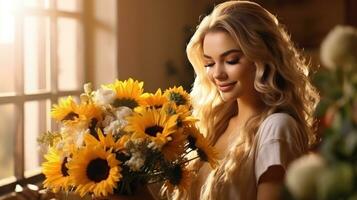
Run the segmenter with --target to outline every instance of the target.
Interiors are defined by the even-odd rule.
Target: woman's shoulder
[[[277,125],[296,124],[296,120],[290,115],[286,113],[280,112],[279,113],[275,113],[271,114],[270,115],[266,117],[262,124],[262,125],[264,124]]]
[[[294,135],[298,132],[298,128],[296,120],[290,115],[286,113],[274,113],[270,115],[263,121],[258,130],[258,136],[260,136],[261,140],[265,141],[268,140],[280,139],[285,140],[291,140]]]

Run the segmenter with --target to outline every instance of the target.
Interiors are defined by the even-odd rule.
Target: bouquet
[[[217,163],[217,153],[200,132],[195,124],[198,120],[193,117],[190,96],[182,87],[176,87],[170,88],[163,92],[159,88],[155,94],[143,92],[143,83],[132,79],[122,81],[117,80],[113,83],[104,85],[99,89],[94,91],[89,83],[84,86],[84,93],[80,95],[80,99],[78,103],[71,97],[60,100],[58,104],[53,106],[51,116],[59,123],[59,129],[55,131],[48,131],[39,138],[40,143],[48,149],[42,167],[45,176],[44,187],[56,192],[62,191],[78,193],[81,197],[88,195],[95,197],[101,197],[113,194],[129,195],[134,194],[137,187],[153,183],[163,182],[163,191],[171,192],[176,189],[184,193],[189,186],[192,172],[188,167],[188,163],[195,159],[200,159],[215,167]]]

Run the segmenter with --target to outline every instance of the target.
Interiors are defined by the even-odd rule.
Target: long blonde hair
[[[315,89],[311,84],[308,77],[309,66],[292,43],[289,36],[273,15],[256,3],[245,1],[228,1],[216,6],[212,13],[202,20],[187,47],[187,56],[194,68],[196,76],[191,93],[195,116],[200,119],[199,126],[201,130],[208,138],[214,144],[227,127],[230,118],[238,113],[237,102],[223,102],[215,86],[209,79],[204,68],[202,43],[206,33],[213,31],[225,31],[234,39],[248,59],[254,61],[256,68],[256,72],[254,84],[255,89],[259,94],[267,109],[262,113],[249,119],[240,134],[238,147],[235,152],[237,160],[217,169],[216,177],[209,183],[216,190],[225,187],[225,183],[232,173],[242,166],[248,155],[247,150],[251,147],[260,124],[268,115],[278,112],[285,112],[292,116],[296,121],[302,133],[306,139],[306,144],[312,144],[315,138],[313,132],[313,113],[319,97]],[[216,192],[210,192],[209,199],[215,199]]]

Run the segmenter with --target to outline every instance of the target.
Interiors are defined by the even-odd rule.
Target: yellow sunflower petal
[[[168,102],[168,99],[162,93],[161,89],[159,88],[156,92],[155,94],[147,93],[146,93],[142,95],[143,99],[143,103],[145,107],[156,108],[161,108],[164,104]]]
[[[89,133],[85,133],[84,138],[85,144],[91,146],[100,146],[104,148],[115,149],[113,150],[118,151],[124,148],[124,145],[122,141],[117,141],[115,142],[114,138],[111,133],[104,135],[101,129],[97,129],[97,131],[98,139]]]
[[[77,104],[76,104],[71,96],[68,97],[60,100],[58,104],[54,104],[52,109],[51,112],[51,117],[58,121],[74,120],[74,119],[79,117],[78,113],[76,113],[77,111]]]
[[[87,146],[79,151],[74,156],[71,162],[68,166],[69,170],[69,174],[73,177],[74,184],[77,186],[76,191],[82,197],[88,193],[92,193],[96,196],[104,196],[110,194],[112,194],[118,183],[121,177],[120,173],[121,169],[119,165],[120,162],[116,159],[114,154],[110,152],[99,146]]]
[[[187,135],[183,133],[183,129],[179,130],[181,131],[176,131],[176,132],[170,135],[168,141],[163,145],[162,152],[166,160],[171,161],[175,160],[183,154],[185,149],[184,148],[185,143],[187,136]]]
[[[61,190],[68,190],[72,185],[71,178],[68,173],[67,162],[67,158],[63,156],[60,152],[53,148],[50,148],[47,154],[44,156],[46,160],[42,165],[42,171],[46,178],[44,182],[44,187],[51,189],[53,192],[57,192]]]
[[[84,102],[86,103],[82,103],[77,107],[77,111],[78,115],[83,119],[81,120],[86,120],[89,124],[92,120],[96,120],[96,123],[102,121],[103,117],[103,113],[100,107],[91,102]]]
[[[168,169],[167,175],[168,179],[164,184],[164,190],[165,190],[170,193],[175,189],[177,188],[179,191],[180,192],[186,192],[188,189],[190,185],[190,183],[192,179],[192,172],[179,165],[173,165],[169,171]]]
[[[218,153],[214,148],[214,147],[210,145],[207,139],[199,132],[198,128],[194,126],[186,127],[186,131],[188,134],[189,147],[194,150],[197,150],[198,155],[200,159],[206,162],[209,162],[212,168],[213,168],[217,167],[218,163]]]
[[[143,106],[143,100],[142,96],[143,92],[143,82],[135,81],[133,79],[129,78],[128,80],[122,81],[117,80],[112,84],[105,85],[103,86],[104,88],[113,90],[116,94],[116,98],[114,101],[113,106],[116,107],[125,106],[130,108],[133,109],[139,106]]]
[[[167,137],[171,134],[175,132],[177,128],[176,123],[177,119],[177,115],[167,115],[164,111],[155,109],[147,109],[139,113],[135,113],[127,118],[128,124],[124,130],[132,133],[132,139],[150,139],[160,147],[167,141]]]
[[[169,100],[169,101],[173,102],[178,106],[182,105],[187,107],[190,108],[191,108],[191,102],[189,94],[184,90],[182,86],[178,87],[175,87],[167,89],[164,93],[164,94]]]

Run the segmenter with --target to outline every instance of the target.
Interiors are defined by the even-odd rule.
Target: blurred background
[[[101,84],[112,82],[116,79],[126,79],[130,77],[145,82],[144,89],[152,93],[158,88],[164,89],[176,85],[182,85],[189,90],[194,78],[193,70],[186,57],[185,48],[197,25],[202,17],[210,12],[215,5],[224,1],[216,0],[140,0],[135,1],[123,0],[0,0],[0,153],[0,193],[3,194],[12,189],[17,182],[29,182],[40,174],[41,153],[36,140],[39,134],[56,127],[49,117],[50,107],[60,98],[68,95],[77,96],[81,93],[83,84],[91,81],[97,89]],[[338,24],[357,26],[357,0],[261,0],[256,1],[273,13],[286,27],[298,47],[302,49],[314,67],[320,66],[319,53],[320,43],[329,31]]]

